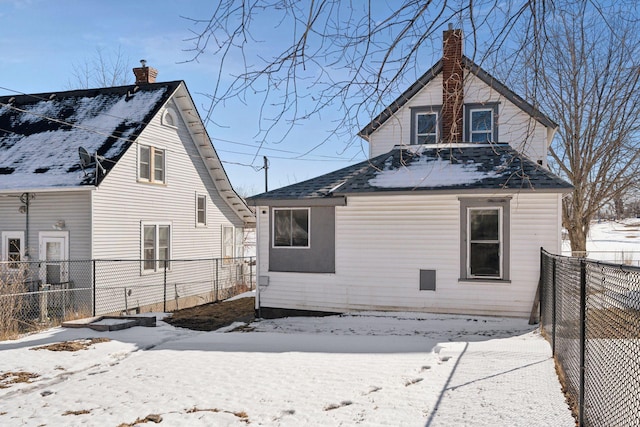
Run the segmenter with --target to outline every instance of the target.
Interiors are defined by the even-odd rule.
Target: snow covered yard
[[[263,320],[229,333],[234,326],[210,333],[177,328],[160,321],[156,328],[137,327],[113,332],[56,328],[15,341],[0,342],[0,425],[55,426],[79,425],[114,426],[146,421],[148,426],[161,419],[162,426],[239,426],[246,425],[289,426],[385,425],[396,426],[574,426],[574,421],[561,393],[548,343],[525,320],[425,314],[372,312],[330,317]],[[107,342],[85,343],[86,349],[75,351],[53,351],[34,347],[91,337],[108,338]],[[12,382],[21,371],[26,382]]]
[[[588,258],[610,262],[619,263],[636,266],[640,266],[640,218],[628,218],[617,221],[595,221],[591,223],[589,234],[587,241]],[[571,256],[570,241],[564,240],[562,248],[564,255]]]

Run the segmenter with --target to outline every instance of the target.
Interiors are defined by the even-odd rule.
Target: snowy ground
[[[593,259],[638,266],[640,265],[640,218],[631,218],[618,221],[595,221],[591,224],[587,246],[588,252],[587,257]],[[563,242],[563,253],[567,255],[571,255],[570,244],[568,240]]]
[[[137,327],[115,332],[56,328],[17,340],[0,342],[0,425],[53,426],[81,425],[112,426],[144,420],[149,415],[159,415],[166,426],[354,426],[575,426],[560,389],[548,343],[525,320],[460,316],[372,312],[320,318],[290,318],[255,322],[243,331],[229,332],[233,327],[209,333],[175,328],[161,321],[156,328]],[[39,346],[90,337],[110,338],[75,352],[34,349]],[[20,371],[39,375],[28,383],[8,383]],[[145,426],[155,425],[150,418]]]

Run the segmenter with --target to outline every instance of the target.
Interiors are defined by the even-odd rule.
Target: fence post
[[[215,260],[215,300],[217,303],[218,299],[218,287],[219,281],[219,260],[217,257]]]
[[[557,308],[557,297],[556,274],[556,259],[555,256],[552,260],[552,355],[555,356],[556,342]]]
[[[584,427],[584,411],[585,389],[585,365],[586,343],[586,260],[583,258],[580,259],[580,377],[579,400],[579,414],[578,427]]]
[[[164,290],[163,299],[163,312],[167,312],[167,261],[165,258],[164,263],[164,269],[163,286]]]
[[[95,318],[96,314],[96,261],[94,258],[92,261],[92,284],[93,304],[92,314]]]

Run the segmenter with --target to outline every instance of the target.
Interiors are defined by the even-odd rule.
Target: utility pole
[[[266,156],[263,156],[264,165],[263,168],[265,172],[265,192],[268,192],[268,160]]]

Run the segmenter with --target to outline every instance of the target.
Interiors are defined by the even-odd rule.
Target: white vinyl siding
[[[347,206],[336,208],[336,274],[321,274],[270,272],[268,264],[269,236],[267,214],[260,207],[259,249],[260,262],[258,276],[268,276],[269,284],[259,296],[262,307],[270,307],[341,312],[356,310],[381,310],[414,311],[526,317],[530,314],[539,275],[539,250],[541,246],[556,252],[559,248],[560,234],[560,195],[545,193],[516,193],[510,195],[510,236],[510,282],[491,280],[460,281],[460,203],[457,195],[382,195],[349,197]],[[436,270],[436,291],[427,293],[419,291],[419,270]],[[485,198],[496,197],[486,193]]]
[[[241,227],[245,225],[227,202],[227,194],[217,191],[213,180],[183,117],[179,115],[175,129],[161,124],[160,114],[153,118],[138,139],[141,145],[154,146],[165,151],[165,168],[167,179],[165,185],[132,185],[138,175],[138,149],[134,145],[123,155],[94,193],[92,208],[94,217],[93,238],[93,258],[129,260],[130,264],[122,263],[123,271],[120,276],[115,275],[111,283],[107,277],[100,281],[103,286],[121,286],[124,279],[142,288],[155,282],[154,274],[139,275],[142,268],[138,261],[142,254],[141,223],[156,224],[171,221],[170,251],[172,260],[222,258],[222,225]],[[171,270],[183,283],[209,280],[210,270],[194,267],[194,263],[172,262]],[[206,195],[207,227],[195,227],[195,194]],[[140,298],[140,303],[162,301],[162,289],[159,295],[134,290],[131,297]],[[124,307],[123,296],[121,301],[115,301],[108,307]]]
[[[465,71],[464,104],[487,104],[498,103],[495,121],[500,130],[499,143],[509,143],[512,147],[521,152],[534,161],[539,161],[546,166],[547,150],[551,135],[546,128],[477,77]],[[388,152],[396,145],[411,145],[413,137],[412,118],[412,109],[418,109],[424,106],[435,106],[442,105],[442,75],[440,74],[431,81],[369,137],[369,158]]]
[[[134,147],[126,152],[110,172],[95,193],[93,202],[94,222],[94,257],[107,259],[138,259],[141,251],[140,240],[140,221],[155,223],[170,220],[172,227],[172,257],[176,259],[222,258],[222,224],[241,228],[243,224],[225,201],[225,195],[218,192],[183,120],[178,121],[177,130],[160,124],[160,117],[156,116],[138,138],[143,144],[154,141],[156,146],[168,153],[165,160],[167,171],[181,171],[168,179],[166,185],[130,185],[137,172],[137,151]],[[208,227],[194,227],[195,218],[194,194],[206,196],[206,218]]]

